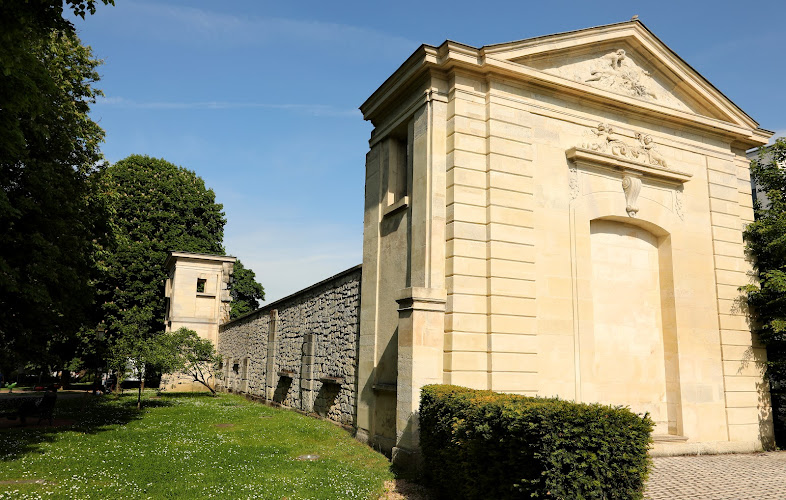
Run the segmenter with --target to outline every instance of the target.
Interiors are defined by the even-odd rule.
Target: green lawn
[[[285,410],[273,409],[229,394],[213,398],[206,395],[165,395],[158,399],[146,399],[142,412],[135,410],[136,397],[129,394],[118,399],[111,397],[59,398],[55,418],[75,420],[72,426],[51,428],[31,425],[26,428],[0,429],[0,499],[47,498],[113,499],[118,498],[181,498],[358,499],[377,498],[383,489],[383,482],[392,478],[387,460],[333,424]],[[305,454],[320,455],[317,461],[303,461],[296,458]]]

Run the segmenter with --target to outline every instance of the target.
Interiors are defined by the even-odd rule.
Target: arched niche
[[[675,229],[682,219],[664,204],[643,196],[637,199],[635,218],[630,215],[625,193],[620,189],[595,191],[587,194],[577,193],[570,206],[574,325],[574,355],[576,379],[576,397],[579,401],[629,405],[636,412],[649,412],[656,422],[655,435],[682,435],[681,401],[678,332],[676,319],[673,250]]]

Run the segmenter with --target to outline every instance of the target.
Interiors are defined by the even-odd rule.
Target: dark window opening
[[[387,205],[389,206],[394,204],[406,196],[408,191],[407,183],[410,160],[407,137],[402,138],[391,138],[388,142],[388,184]]]
[[[205,291],[206,279],[197,279],[197,293],[204,293]]]

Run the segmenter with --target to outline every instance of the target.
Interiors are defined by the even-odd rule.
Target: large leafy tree
[[[32,28],[42,30],[54,30],[73,32],[74,28],[73,24],[62,16],[69,10],[75,15],[84,19],[87,14],[95,14],[97,4],[114,5],[114,0],[23,0],[21,1],[6,1],[0,2],[0,24],[4,29],[1,36],[11,37],[10,31],[18,28],[23,29]],[[15,50],[11,47],[6,47],[6,50]]]
[[[757,201],[755,208],[756,220],[746,228],[744,235],[758,276],[758,283],[748,285],[744,288],[748,295],[748,302],[755,316],[755,328],[761,341],[767,350],[768,362],[768,374],[773,388],[773,408],[780,417],[776,419],[776,438],[781,446],[786,440],[786,392],[786,307],[786,139],[781,138],[773,145],[762,149],[758,158],[751,161],[751,172],[760,192],[766,196],[764,203]]]
[[[63,18],[64,3],[60,0],[0,1],[0,242],[0,359],[0,364],[26,359],[56,363],[69,357],[68,350],[75,331],[89,319],[93,296],[90,288],[93,266],[92,258],[104,232],[101,222],[100,204],[90,203],[94,195],[87,178],[100,167],[101,154],[99,147],[104,132],[88,116],[90,105],[101,92],[93,86],[99,77],[96,68],[99,62],[77,37],[71,23]],[[94,11],[96,2],[89,0],[67,0],[66,6],[82,17]]]
[[[768,202],[757,202],[756,210],[756,220],[748,226],[744,234],[749,250],[754,258],[754,266],[759,278],[758,283],[747,286],[748,300],[757,318],[757,329],[761,340],[767,348],[770,361],[770,373],[780,381],[786,382],[786,139],[781,138],[773,145],[762,150],[758,158],[751,162],[751,172],[760,192],[764,193]]]
[[[97,264],[101,270],[101,278],[96,285],[107,332],[108,352],[114,368],[123,373],[123,360],[133,360],[140,374],[146,364],[157,365],[157,358],[154,354],[160,345],[158,338],[164,328],[165,307],[164,290],[167,274],[164,265],[168,252],[172,250],[224,255],[223,230],[226,221],[221,204],[216,203],[214,192],[193,172],[163,160],[139,155],[133,155],[118,162],[96,176],[96,183],[109,213],[113,240],[111,245],[99,252]],[[230,288],[230,292],[240,311],[253,310],[264,295],[263,287],[256,283],[254,273],[238,261]]]
[[[253,270],[245,268],[241,261],[237,260],[234,265],[234,270],[230,287],[230,293],[232,298],[230,314],[230,319],[235,319],[255,310],[259,307],[259,300],[264,300],[264,288],[256,280],[255,274]]]
[[[194,172],[160,159],[137,155],[133,155],[107,168],[100,176],[98,183],[109,207],[112,230],[115,239],[111,248],[102,254],[100,264],[103,269],[103,274],[98,284],[98,293],[109,337],[113,339],[135,337],[142,339],[149,338],[164,329],[164,287],[167,276],[164,266],[167,253],[172,250],[217,254],[225,253],[222,244],[225,219],[221,204],[216,203],[214,193]]]

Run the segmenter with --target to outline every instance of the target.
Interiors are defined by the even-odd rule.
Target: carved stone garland
[[[666,161],[662,155],[658,152],[651,136],[636,132],[635,134],[638,144],[634,146],[629,145],[619,138],[615,137],[617,135],[613,129],[609,124],[599,123],[596,128],[589,129],[590,141],[584,143],[581,147],[589,150],[607,153],[611,153],[612,155],[627,158],[634,161],[646,163],[668,169]],[[589,142],[593,139],[597,140],[594,142]]]
[[[681,185],[680,188],[676,190],[675,197],[675,209],[678,216],[680,220],[684,221],[685,214],[684,213],[684,199],[683,201],[684,194],[684,190]]]
[[[580,188],[577,168],[572,163],[569,169],[569,177],[570,195],[571,199],[575,199],[579,196],[580,192]]]
[[[642,177],[653,177],[666,182],[680,184],[675,189],[675,211],[682,221],[684,218],[683,183],[690,179],[691,174],[674,170],[667,167],[667,162],[657,149],[652,137],[641,133],[634,133],[638,144],[631,146],[617,136],[611,126],[602,122],[588,131],[589,138],[578,148],[572,148],[565,153],[571,161],[569,181],[571,199],[578,198],[580,190],[577,167],[582,165],[622,171],[622,186],[626,201],[626,212],[631,217],[635,217],[639,211],[638,199],[642,186]]]

